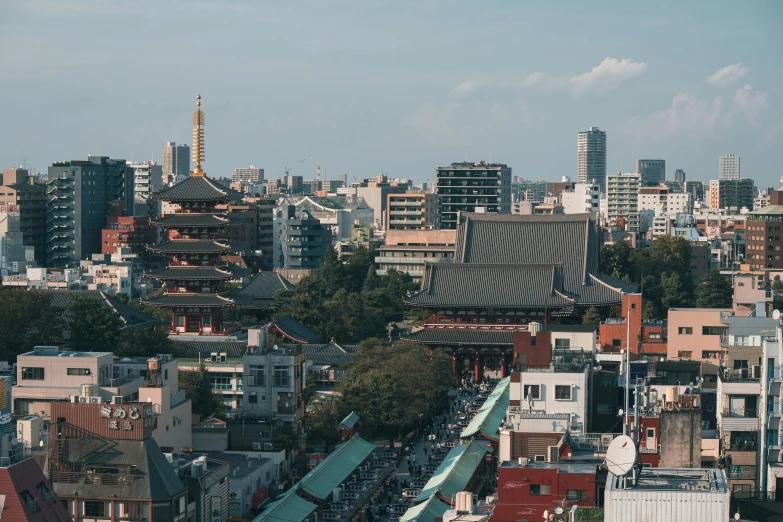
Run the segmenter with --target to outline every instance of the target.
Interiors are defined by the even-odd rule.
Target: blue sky
[[[41,172],[54,160],[84,158],[89,153],[137,160],[160,157],[165,141],[190,142],[190,118],[196,94],[202,94],[206,116],[207,172],[213,176],[230,175],[234,168],[251,164],[265,168],[267,178],[277,178],[287,165],[306,178],[314,178],[318,164],[329,179],[341,172],[359,178],[383,172],[420,181],[432,179],[435,166],[463,159],[507,162],[518,176],[533,179],[576,178],[576,133],[595,125],[608,132],[608,171],[633,171],[636,158],[664,158],[668,177],[682,167],[690,179],[706,180],[717,176],[719,156],[730,152],[742,157],[742,177],[753,177],[759,186],[776,186],[783,171],[780,149],[783,133],[783,2],[668,2],[374,1],[253,2],[206,0],[180,1],[22,0],[0,2],[0,167],[7,168],[24,158]]]

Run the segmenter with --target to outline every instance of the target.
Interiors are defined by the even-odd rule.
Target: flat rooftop
[[[596,458],[589,462],[562,462],[554,463],[529,461],[524,465],[520,464],[518,460],[511,460],[502,462],[499,467],[508,469],[509,468],[544,469],[554,469],[561,473],[586,474],[596,474],[597,467],[604,463],[604,459]]]
[[[684,493],[693,492],[705,492],[728,493],[728,485],[725,473],[722,469],[716,468],[691,469],[679,468],[642,468],[635,486],[623,488],[622,483],[624,478],[630,486],[631,477],[619,477],[611,475],[607,487],[611,489],[625,489],[659,491],[676,491]]]
[[[112,352],[88,352],[66,351],[58,351],[50,349],[41,350],[35,349],[34,350],[20,355],[23,356],[52,357],[81,357],[96,358],[107,355],[112,356]]]

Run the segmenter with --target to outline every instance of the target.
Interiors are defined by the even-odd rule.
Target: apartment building
[[[721,343],[727,333],[728,327],[724,320],[732,313],[731,309],[719,309],[697,308],[689,309],[673,308],[668,311],[668,334],[667,359],[701,360],[704,365],[704,373],[716,374],[720,361],[724,357],[727,350]]]
[[[510,214],[511,210],[511,168],[505,164],[456,162],[448,166],[436,168],[436,182],[435,193],[441,197],[441,215],[442,229],[456,229],[458,220],[457,212],[475,212],[480,209],[487,213]]]
[[[158,164],[155,160],[143,162],[126,162],[132,172],[134,188],[134,196],[136,201],[145,204],[152,194],[160,190],[163,186],[163,166]],[[146,210],[146,205],[141,207]]]
[[[563,209],[564,214],[597,213],[600,211],[600,187],[598,184],[586,183],[575,183],[572,189],[566,189],[561,192],[560,199]]]
[[[580,183],[589,183],[598,185],[601,193],[605,193],[607,187],[606,182],[607,174],[606,165],[607,143],[606,131],[601,131],[598,127],[592,127],[587,131],[579,132],[578,137],[578,164],[577,181]]]
[[[692,198],[691,194],[683,193],[673,193],[664,185],[656,186],[643,186],[639,188],[638,203],[638,207],[640,211],[648,210],[653,211],[659,208],[666,214],[671,215],[675,215],[679,213],[688,214],[692,212]]]
[[[323,260],[327,248],[332,248],[330,231],[321,224],[320,220],[314,217],[306,210],[297,211],[295,205],[287,205],[283,210],[284,214],[281,224],[281,237],[280,241],[282,258],[280,266],[287,269],[313,269],[318,267]]]
[[[751,269],[783,269],[783,239],[783,191],[777,190],[770,193],[770,205],[748,213],[746,224],[747,231],[745,236],[746,244],[746,260],[750,265]]]
[[[741,208],[753,209],[756,192],[754,181],[749,179],[727,179],[711,180],[709,184],[709,208],[714,210],[731,208],[738,212]]]
[[[607,203],[606,212],[607,221],[611,224],[616,223],[618,219],[623,218],[627,224],[634,221],[638,224],[639,216],[639,207],[638,202],[639,190],[641,183],[641,175],[638,173],[619,173],[606,176],[606,199]],[[633,230],[627,228],[628,231],[640,231],[639,229]]]
[[[18,212],[19,216],[18,230],[22,235],[22,246],[33,246],[35,260],[39,265],[44,263],[46,259],[46,221],[47,203],[46,186],[42,183],[36,183],[27,170],[23,169],[8,169],[3,171],[2,181],[0,183],[0,206],[5,207],[6,211]]]
[[[388,194],[386,206],[387,210],[384,227],[387,231],[394,230],[427,230],[440,228],[440,199],[436,194],[421,192],[408,192],[404,194]]]
[[[239,183],[257,185],[264,185],[264,169],[255,167],[252,165],[246,168],[238,168],[234,170],[232,177],[232,182]]]
[[[170,185],[177,181],[178,177],[183,178],[188,176],[190,171],[190,147],[185,144],[176,145],[176,142],[167,142],[163,149],[163,175],[165,184]]]
[[[719,158],[719,180],[738,180],[741,178],[740,163],[740,157],[733,154],[728,154]]]
[[[385,243],[377,249],[375,261],[378,275],[384,275],[392,269],[404,272],[410,276],[416,281],[420,281],[424,274],[426,263],[437,262],[454,257],[456,242],[456,230],[389,230],[386,235]]]

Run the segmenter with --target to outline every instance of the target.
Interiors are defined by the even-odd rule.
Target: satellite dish
[[[778,320],[779,320],[781,316],[781,312],[779,310],[775,309],[772,314],[773,319]]]
[[[605,459],[607,468],[612,475],[619,476],[624,476],[632,469],[636,461],[637,455],[636,448],[633,439],[626,435],[622,435],[615,438],[610,444],[607,450]]]
[[[555,508],[555,513],[556,515],[560,515],[563,514],[564,511],[563,508],[558,506],[558,507]]]
[[[18,444],[18,439],[15,437],[14,436],[11,440],[11,445],[14,446]]]
[[[39,447],[43,447],[44,445],[44,444],[43,440],[40,440],[39,443]]]
[[[624,410],[621,408],[619,408],[618,411],[618,416],[622,417],[624,413]]]
[[[734,520],[740,520],[740,514],[738,510],[734,515]],[[780,313],[776,310],[778,313],[778,314]]]

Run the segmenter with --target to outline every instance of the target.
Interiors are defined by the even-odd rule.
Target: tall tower
[[[167,142],[163,149],[163,177],[164,183],[169,184],[173,183],[178,177],[181,178],[189,175],[190,169],[190,147],[185,144],[177,145],[177,142]]]
[[[583,131],[578,134],[578,183],[593,183],[598,185],[601,193],[606,194],[606,132],[602,131],[597,127],[591,127],[589,131]]]
[[[719,180],[736,180],[740,179],[740,157],[733,154],[728,154],[728,155],[721,157],[719,161]]]
[[[225,238],[228,226],[226,212],[216,207],[242,198],[242,194],[221,185],[208,178],[202,168],[204,157],[204,114],[201,109],[201,99],[200,94],[197,98],[197,109],[193,115],[193,158],[195,165],[189,177],[173,186],[156,193],[151,197],[171,203],[167,206],[178,210],[153,219],[151,223],[162,229],[163,242],[148,248],[167,259],[168,268],[146,274],[146,276],[164,282],[162,292],[145,298],[144,303],[170,309],[172,314],[171,335],[181,339],[188,336],[222,335],[226,333],[223,323],[223,310],[233,305],[233,301],[219,294],[221,283],[232,278],[222,257],[232,250]]]

